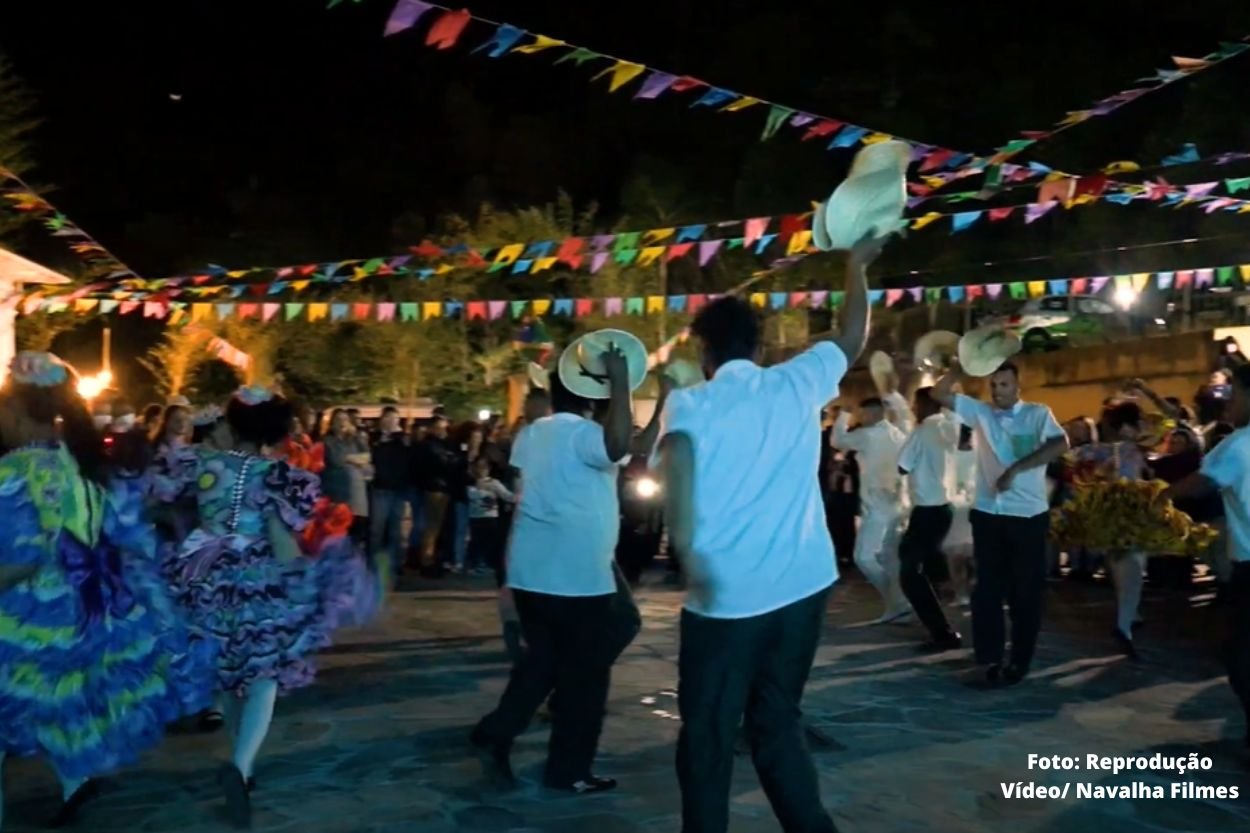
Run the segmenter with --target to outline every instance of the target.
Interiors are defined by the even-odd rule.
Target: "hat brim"
[[[931,361],[934,356],[954,356],[958,354],[959,334],[950,331],[936,330],[928,333],[917,340],[913,350],[913,362],[918,368],[940,367],[939,363]]]
[[[812,229],[813,243],[818,250],[825,251],[830,251],[834,248],[827,231],[827,202],[822,202],[817,207],[813,218]]]
[[[958,352],[961,369],[967,375],[974,377],[986,377],[992,375],[1008,360],[1020,352],[1022,345],[1019,338],[1014,334],[998,328],[986,327],[977,329],[965,334],[959,341]]]
[[[546,390],[550,385],[549,371],[540,365],[534,362],[529,362],[527,368],[528,377],[530,382],[533,387]]]
[[[580,347],[589,340],[601,344],[614,344],[624,355],[628,369],[629,387],[631,392],[641,386],[647,374],[647,351],[642,341],[632,334],[622,330],[609,329],[597,331],[581,336],[567,347],[560,356],[557,369],[561,382],[571,393],[586,399],[598,400],[610,398],[609,383],[599,367],[583,366],[580,356]]]
[[[880,391],[884,391],[887,378],[895,370],[893,359],[883,351],[876,351],[869,357],[868,369],[875,386]]]
[[[664,368],[663,374],[672,380],[678,388],[688,388],[706,381],[703,372],[691,362],[679,359],[673,361]]]
[[[906,203],[905,176],[894,170],[872,173],[848,179],[839,185],[824,208],[824,233],[827,250],[848,250],[865,237],[882,237],[901,229]]]

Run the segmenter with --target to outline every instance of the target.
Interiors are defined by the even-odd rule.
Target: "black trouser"
[[[1224,648],[1225,661],[1231,686],[1241,702],[1247,722],[1247,739],[1250,740],[1250,562],[1234,562],[1228,590],[1229,601],[1228,612],[1228,636]]]
[[[1002,608],[1005,601],[1008,605],[1011,618],[1011,662],[1022,670],[1028,671],[1033,657],[1041,624],[1047,566],[1046,559],[1049,513],[1028,517],[995,515],[975,510],[970,513],[973,536],[976,583],[971,601],[974,649],[977,662],[984,664],[1001,664],[1004,653],[1005,629]]]
[[[857,497],[836,491],[828,494],[825,501],[827,527],[833,540],[837,560],[839,564],[852,565],[856,538]]]
[[[471,518],[469,522],[469,541],[467,551],[466,568],[491,568],[499,577],[502,567],[502,531],[501,522],[498,517],[486,517],[484,518]]]
[[[683,611],[681,621],[679,704],[682,720],[677,752],[677,769],[682,798],[682,833],[724,833],[728,829],[730,792],[736,737],[743,718],[758,778],[782,827],[788,833],[833,833],[834,824],[822,805],[817,774],[806,746],[800,703],[821,634],[827,591],[821,592],[768,614],[742,619],[714,619]]]
[[[934,558],[942,559],[941,546],[951,526],[953,514],[949,505],[927,507],[919,506],[912,509],[908,525],[899,545],[900,573],[900,587],[919,619],[935,639],[949,636],[952,631],[931,584],[929,568]]]
[[[521,661],[514,666],[506,688],[495,711],[483,718],[479,726],[480,733],[494,742],[508,744],[525,731],[537,709],[551,694],[558,707],[553,709],[545,782],[548,786],[567,787],[590,776],[605,713],[611,664],[618,652],[615,645],[605,645],[605,636],[613,631],[613,595],[585,597],[555,596],[514,589],[513,594],[527,649]]]

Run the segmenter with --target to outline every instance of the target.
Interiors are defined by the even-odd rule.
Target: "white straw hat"
[[[866,236],[881,237],[901,229],[906,202],[906,172],[910,159],[910,146],[900,141],[886,141],[866,146],[856,156],[847,179],[840,184],[827,202],[817,208],[813,222],[813,240],[817,248],[824,250],[848,250]]]
[[[889,376],[894,373],[894,362],[890,355],[882,351],[876,351],[870,356],[868,367],[870,375],[878,391],[884,393],[887,388],[886,382]]]
[[[632,334],[622,330],[606,329],[582,335],[565,349],[558,362],[559,379],[572,394],[588,399],[606,399],[611,396],[602,356],[613,345],[624,354],[628,370],[629,387],[631,391],[636,390],[644,381],[647,371],[647,351],[642,341]]]
[[[545,390],[548,390],[550,386],[550,375],[548,370],[541,365],[535,362],[529,362],[527,368],[529,380],[532,387]]]
[[[963,335],[958,344],[958,357],[963,372],[972,377],[984,377],[992,375],[1005,362],[1021,351],[1021,341],[1015,334],[994,326],[982,326]]]
[[[931,371],[943,372],[949,368],[951,358],[958,355],[958,345],[961,337],[956,333],[944,330],[935,330],[926,334],[916,341],[913,352],[913,361],[916,367],[922,371]]]

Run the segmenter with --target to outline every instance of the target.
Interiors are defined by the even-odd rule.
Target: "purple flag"
[[[607,252],[596,252],[592,257],[590,270],[591,274],[596,274],[605,265],[611,254]]]
[[[706,266],[722,245],[723,240],[712,240],[710,241],[703,241],[699,243],[699,247],[698,262],[700,266]]]
[[[1212,286],[1214,270],[1210,268],[1195,270],[1195,286],[1199,288],[1208,287]]]
[[[489,316],[490,320],[497,320],[502,317],[507,307],[507,302],[500,300],[493,300],[488,302]]]
[[[604,234],[591,237],[591,245],[594,250],[604,250],[613,244],[617,235],[609,234]]]
[[[666,91],[676,79],[675,75],[656,70],[652,70],[634,97],[636,99],[653,100]]]
[[[1058,201],[1053,200],[1048,202],[1030,204],[1026,206],[1025,219],[1026,224],[1032,223],[1056,207]]]
[[[829,292],[824,290],[811,291],[809,295],[810,306],[817,309],[822,308],[827,304]]]
[[[1096,294],[1104,288],[1110,280],[1108,276],[1093,277],[1090,282],[1090,294]]]
[[[994,283],[992,284],[986,284],[985,287],[987,295],[992,299],[998,299],[1001,294],[1003,285],[1000,283]]]
[[[418,0],[398,0],[386,24],[384,36],[394,35],[413,27],[426,12],[433,8],[431,4]]]
[[[803,127],[815,121],[815,116],[807,113],[798,113],[791,118],[789,124],[794,127]]]
[[[623,303],[621,297],[604,298],[604,311],[605,315],[617,315],[621,314],[623,307]]]

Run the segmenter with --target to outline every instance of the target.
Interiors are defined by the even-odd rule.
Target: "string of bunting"
[[[24,303],[24,313],[72,311],[77,314],[140,314],[146,318],[168,318],[172,324],[225,320],[340,322],[348,321],[415,322],[443,318],[488,321],[550,315],[578,318],[598,314],[609,316],[696,312],[720,294],[683,294],[624,297],[576,297],[505,300],[376,302],[247,302],[199,303],[81,298],[28,298]],[[1022,301],[1047,295],[1097,295],[1109,287],[1117,291],[1127,288],[1139,293],[1152,288],[1160,292],[1228,290],[1250,287],[1250,263],[1173,271],[1145,272],[1123,275],[870,290],[870,303],[889,307],[906,300],[908,304],[1013,300]],[[840,308],[845,297],[842,291],[802,290],[749,293],[750,302],[759,309]]]
[[[1101,99],[1084,109],[1067,112],[1063,118],[1047,129],[1038,131],[1022,131],[1018,137],[997,148],[995,154],[989,157],[986,167],[987,179],[995,166],[1000,166],[1021,153],[1078,125],[1097,117],[1110,115],[1128,104],[1180,81],[1224,63],[1250,49],[1250,36],[1245,36],[1239,42],[1221,43],[1218,49],[1199,58],[1172,56],[1173,68],[1158,69],[1151,75],[1137,79],[1137,85]],[[973,165],[970,160],[949,174],[953,177]]]
[[[27,184],[21,177],[6,167],[0,164],[0,179],[4,180],[5,185],[0,187],[4,197],[15,210],[37,216],[41,224],[52,236],[65,240],[70,249],[91,269],[105,271],[109,280],[135,279],[139,276],[98,241],[75,223]]]
[[[822,115],[714,85],[696,77],[674,73],[570,43],[566,41],[474,15],[465,8],[454,9],[424,0],[398,0],[385,25],[384,36],[390,37],[412,30],[427,17],[431,22],[424,39],[425,45],[438,50],[449,50],[459,44],[472,22],[491,29],[490,36],[472,49],[473,54],[483,53],[495,60],[506,55],[556,56],[555,65],[569,63],[598,70],[591,81],[607,80],[607,91],[614,94],[641,78],[631,98],[635,101],[653,101],[667,95],[689,93],[695,96],[690,107],[711,109],[721,113],[738,113],[755,107],[768,110],[759,140],[769,140],[783,130],[798,132],[802,141],[825,140],[828,150],[847,149],[889,140],[901,141],[912,147],[912,157],[929,170],[980,169],[988,160],[973,154],[924,143],[881,130]],[[330,8],[340,4],[332,0]]]

